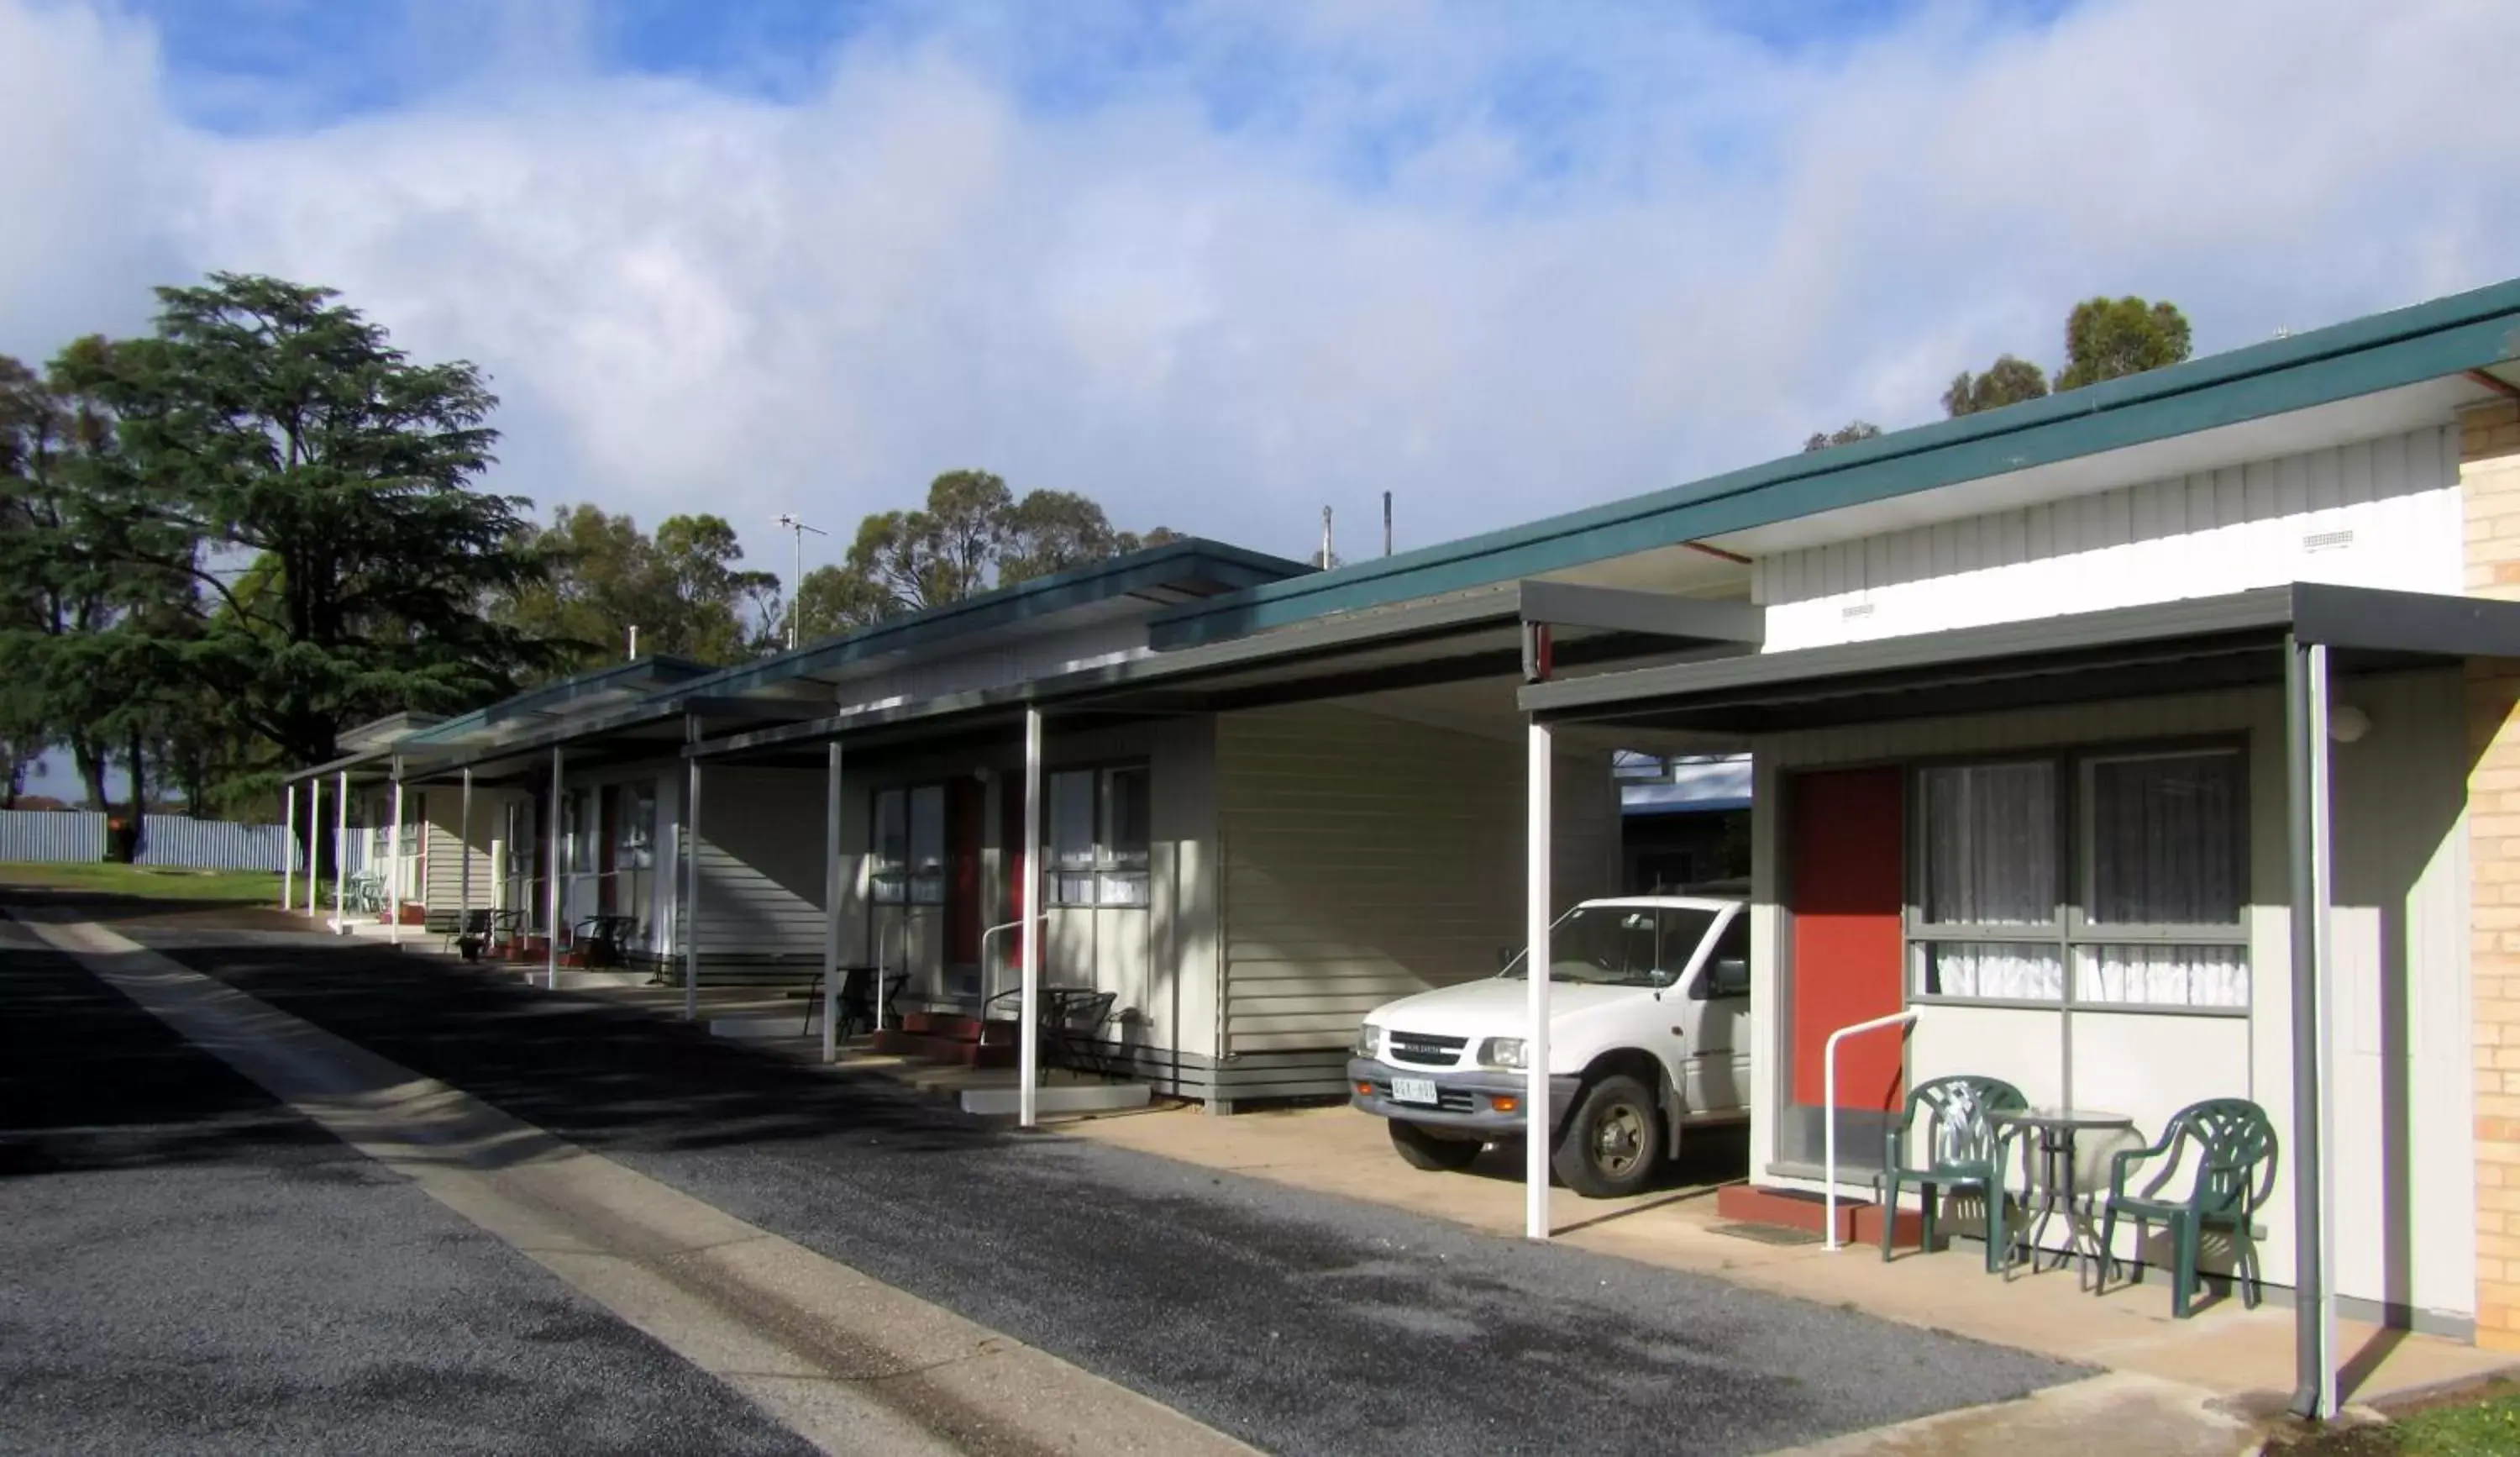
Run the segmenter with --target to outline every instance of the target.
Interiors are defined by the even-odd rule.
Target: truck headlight
[[[1517,1037],[1493,1037],[1481,1042],[1476,1059],[1481,1065],[1500,1069],[1520,1070],[1525,1067],[1525,1039]]]
[[[1381,1033],[1381,1029],[1372,1024],[1367,1023],[1361,1025],[1351,1050],[1356,1057],[1371,1059],[1378,1056]]]

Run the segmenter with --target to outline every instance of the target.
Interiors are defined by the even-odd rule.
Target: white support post
[[[283,893],[282,908],[285,912],[293,906],[294,875],[298,851],[296,810],[298,795],[294,783],[285,787],[283,868]]]
[[[2330,666],[2327,645],[2296,639],[2287,640],[2288,839],[2291,913],[2294,1114],[2295,1299],[2297,1386],[2291,1405],[2295,1414],[2321,1422],[2339,1413],[2334,1248],[2331,946],[2332,835],[2330,793]]]
[[[459,935],[469,933],[472,903],[472,876],[471,838],[472,827],[472,770],[469,766],[462,771],[460,799],[459,861]]]
[[[1528,1028],[1525,1039],[1526,1190],[1526,1237],[1544,1241],[1551,1235],[1550,1193],[1553,1123],[1549,1082],[1552,951],[1550,946],[1552,887],[1553,752],[1550,728],[1534,720],[1528,728],[1525,954]]]
[[[2316,966],[2314,1012],[2317,1052],[2314,1079],[2318,1101],[2315,1132],[2318,1147],[2319,1230],[2317,1312],[2320,1362],[2319,1415],[2322,1420],[2339,1413],[2337,1315],[2335,1291],[2334,1100],[2332,1090],[2334,1056],[2333,1005],[2331,734],[2330,655],[2324,643],[2310,648],[2312,819]]]
[[[337,779],[336,879],[333,929],[338,934],[349,934],[345,912],[344,869],[346,860],[347,838],[349,826],[347,781],[347,772],[338,771]]]
[[[305,913],[310,919],[317,915],[320,887],[322,824],[321,801],[321,775],[308,779],[308,811],[305,833],[308,862],[306,881],[306,902]]]
[[[400,915],[402,895],[402,829],[405,805],[405,789],[398,758],[394,765],[391,798],[391,823],[388,830],[387,873],[384,880],[386,911],[389,929],[389,942],[397,947],[400,942]]]
[[[698,1022],[698,985],[699,970],[699,840],[701,781],[701,761],[695,756],[688,761],[688,785],[683,818],[684,887],[682,921],[684,939],[684,1017],[687,1022]]]
[[[841,932],[841,858],[842,747],[834,738],[827,749],[827,778],[825,913],[822,1059],[826,1064],[836,1061],[837,1043],[835,1017],[838,1007]]]
[[[1027,707],[1025,722],[1024,791],[1022,862],[1026,879],[1022,902],[1022,929],[1020,933],[1019,1125],[1028,1128],[1037,1125],[1038,1021],[1041,963],[1040,868],[1043,720],[1039,707]]]
[[[546,863],[547,904],[546,943],[547,953],[546,989],[556,990],[561,931],[562,871],[562,844],[563,751],[557,745],[552,749],[550,810],[547,838],[548,859]]]

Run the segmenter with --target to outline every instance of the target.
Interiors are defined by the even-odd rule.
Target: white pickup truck
[[[1551,933],[1550,1078],[1554,1168],[1561,1182],[1588,1197],[1615,1197],[1643,1189],[1689,1126],[1746,1121],[1749,1072],[1749,915],[1741,899],[1707,895],[1653,895],[1586,901],[1561,917]],[[1525,1137],[1527,971],[1519,954],[1498,976],[1399,999],[1372,1012],[1361,1028],[1349,1067],[1353,1107],[1387,1118],[1394,1147],[1410,1164],[1426,1169],[1463,1169],[1492,1142]]]

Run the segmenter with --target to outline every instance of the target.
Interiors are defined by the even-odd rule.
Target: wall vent
[[[2308,533],[2302,539],[2303,550],[2313,553],[2344,549],[2352,546],[2355,539],[2355,530],[2349,528],[2320,532]]]
[[[1841,620],[1862,618],[1872,615],[1875,611],[1875,605],[1871,603],[1861,603],[1844,606],[1841,610]]]

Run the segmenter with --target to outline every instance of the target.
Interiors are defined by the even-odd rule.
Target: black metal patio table
[[[2135,1120],[2128,1115],[2100,1110],[2051,1107],[1990,1113],[1989,1121],[2006,1129],[2030,1134],[2035,1141],[2039,1169],[2034,1183],[2032,1160],[2024,1159],[2022,1201],[2025,1213],[2035,1207],[2039,1212],[2035,1222],[2026,1222],[2020,1237],[2033,1272],[2040,1268],[2038,1239],[2052,1216],[2063,1213],[2067,1227],[2066,1247],[2054,1268],[2072,1260],[2080,1287],[2087,1244],[2096,1245],[2096,1235],[2084,1208],[2078,1183],[2076,1144],[2081,1133],[2132,1129]]]

